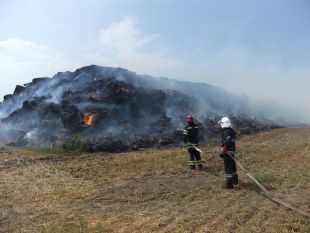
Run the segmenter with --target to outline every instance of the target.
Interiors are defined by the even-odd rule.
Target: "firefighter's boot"
[[[234,174],[233,179],[233,183],[234,185],[238,185],[239,181],[238,183],[238,175],[236,174]]]
[[[229,189],[233,189],[233,179],[231,178],[226,178],[226,181],[224,185],[224,188]]]
[[[195,161],[190,161],[189,163],[189,167],[191,170],[195,170]]]

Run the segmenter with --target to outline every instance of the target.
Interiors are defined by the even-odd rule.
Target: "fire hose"
[[[271,201],[283,206],[295,212],[305,216],[308,217],[310,217],[310,213],[304,211],[288,204],[277,198],[273,197],[271,193],[260,183],[259,182],[242,164],[231,155],[232,154],[227,153],[235,162],[241,169],[241,170],[245,172],[246,174],[263,192],[262,194]]]
[[[196,146],[193,146],[193,148],[201,154],[203,154],[203,151]]]

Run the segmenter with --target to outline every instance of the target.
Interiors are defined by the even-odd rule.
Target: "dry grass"
[[[275,204],[261,196],[257,187],[241,173],[241,184],[234,190],[230,191],[221,189],[223,180],[221,159],[216,156],[217,147],[211,144],[201,148],[208,152],[203,156],[206,161],[207,168],[203,171],[192,172],[186,168],[188,160],[186,149],[147,150],[136,152],[114,154],[98,153],[73,156],[59,155],[49,155],[11,148],[0,148],[0,232],[44,232],[48,233],[75,232],[219,232],[310,232],[310,220]],[[238,139],[239,160],[277,197],[307,211],[310,209],[310,172],[310,128],[278,129]]]

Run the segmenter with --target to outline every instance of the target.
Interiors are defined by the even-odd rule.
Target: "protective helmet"
[[[232,127],[232,125],[230,119],[227,117],[222,117],[220,121],[217,123],[219,124],[221,128],[228,128]]]
[[[186,121],[189,122],[193,122],[193,116],[191,115],[187,115],[186,117]]]

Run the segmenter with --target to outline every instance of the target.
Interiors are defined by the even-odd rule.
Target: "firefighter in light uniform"
[[[195,165],[197,164],[199,169],[203,169],[201,157],[199,151],[197,151],[198,141],[198,128],[194,122],[193,117],[192,115],[188,115],[186,118],[187,124],[183,132],[184,143],[187,143],[188,150],[190,158],[189,165],[190,169],[192,169],[194,170],[196,166]]]
[[[220,150],[220,156],[224,161],[224,166],[226,181],[224,187],[228,189],[232,189],[234,185],[238,185],[238,176],[236,168],[236,164],[234,160],[229,156],[230,154],[233,158],[235,157],[235,153],[236,147],[235,148],[236,132],[232,129],[232,125],[230,120],[228,117],[224,117],[218,122],[222,130],[222,142]]]

